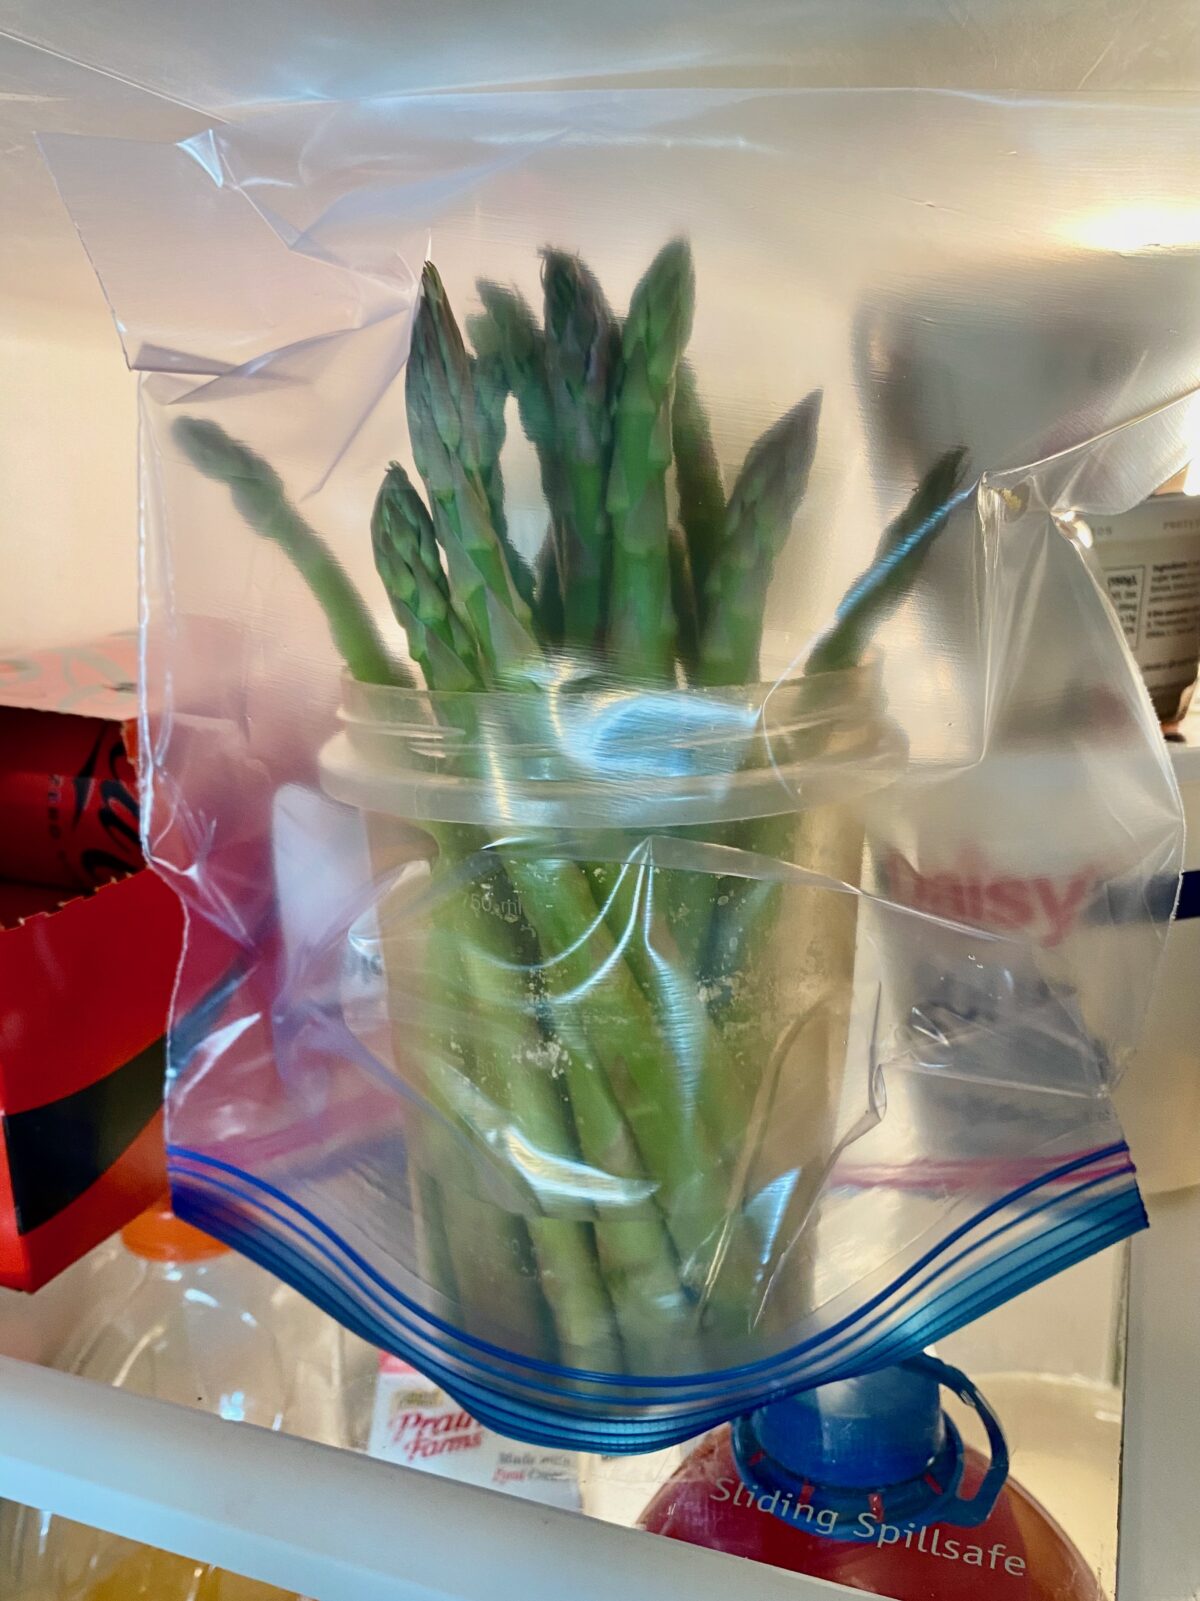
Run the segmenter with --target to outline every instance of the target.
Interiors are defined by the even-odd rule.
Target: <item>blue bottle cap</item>
[[[782,1398],[738,1419],[731,1430],[735,1460],[745,1484],[760,1497],[759,1504],[777,1505],[776,1491],[787,1497],[786,1503],[836,1512],[827,1532],[811,1521],[808,1531],[838,1537],[836,1529],[852,1526],[860,1511],[907,1530],[942,1522],[975,1528],[989,1517],[1008,1475],[1008,1450],[999,1423],[967,1376],[929,1356],[921,1356],[894,1367]],[[976,1410],[987,1431],[993,1457],[981,1484],[969,1499],[959,1496],[966,1457],[960,1434],[940,1404],[943,1385]]]
[[[919,1477],[929,1469],[946,1439],[946,1419],[942,1409],[939,1380],[929,1371],[897,1367],[811,1389],[766,1406],[753,1414],[758,1442],[766,1453],[808,1481],[872,1490]]]

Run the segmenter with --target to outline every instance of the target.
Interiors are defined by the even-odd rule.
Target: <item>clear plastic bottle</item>
[[[929,1357],[787,1399],[709,1433],[650,1501],[638,1522],[649,1531],[903,1601],[1104,1601],[1098,1577],[1044,1508],[1007,1475],[1007,1452],[996,1419],[964,1376]],[[992,1443],[992,1461],[965,1445],[939,1403],[940,1384],[947,1384],[982,1414]]]
[[[223,1417],[344,1443],[343,1397],[355,1394],[355,1383],[343,1383],[347,1343],[335,1325],[268,1274],[175,1217],[165,1203],[137,1217],[102,1254],[93,1273],[90,1313],[55,1363],[65,1370],[138,1394],[200,1408]],[[291,1601],[276,1588],[34,1510],[9,1505],[0,1521],[0,1594],[15,1601]]]

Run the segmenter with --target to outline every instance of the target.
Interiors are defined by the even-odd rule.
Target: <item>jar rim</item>
[[[321,750],[320,773],[327,794],[359,809],[417,820],[542,829],[661,828],[720,822],[793,811],[877,786],[896,774],[905,753],[905,741],[884,713],[879,659],[875,657],[852,669],[718,690],[597,682],[583,689],[571,681],[543,689],[437,692],[343,680],[342,730]]]

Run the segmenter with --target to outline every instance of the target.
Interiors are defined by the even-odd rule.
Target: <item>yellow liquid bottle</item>
[[[294,1601],[291,1595],[272,1586],[148,1547],[132,1547],[103,1578],[85,1592],[85,1601]]]
[[[55,1365],[105,1384],[271,1428],[281,1427],[293,1404],[292,1364],[285,1360],[277,1336],[281,1297],[291,1294],[267,1274],[175,1217],[165,1202],[129,1224],[92,1276],[89,1314]],[[0,1595],[7,1601],[303,1601],[278,1588],[48,1514],[10,1504],[0,1514]]]

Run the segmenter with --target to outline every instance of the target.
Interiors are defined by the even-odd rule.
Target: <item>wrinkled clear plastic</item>
[[[413,1359],[487,1422],[519,1435],[617,1452],[680,1440],[779,1391],[884,1366],[1145,1221],[1109,1092],[1136,1038],[1178,882],[1179,803],[1146,693],[1073,535],[1075,513],[1133,505],[1181,467],[1195,441],[1197,109],[1190,101],[1014,101],[950,95],[668,90],[420,97],[277,112],[170,147],[51,141],[50,164],[104,282],[142,386],[149,852],[189,907],[167,1112],[178,1209],[282,1274],[365,1336]],[[805,395],[822,391],[815,461],[776,560],[746,560],[765,585],[751,682],[707,682],[683,660],[657,677],[612,652],[525,647],[509,601],[485,601],[507,663],[489,684],[361,682],[343,663],[275,524],[252,532],[231,493],[180,449],[179,418],[215,424],[262,459],[368,600],[395,661],[409,650],[371,567],[370,507],[391,458],[417,476],[405,420],[405,363],[427,254],[461,323],[478,311],[476,278],[517,285],[540,312],[542,246],[580,253],[622,317],[648,260],[673,236],[689,243],[696,310],[687,351],[728,495],[754,442]],[[895,556],[877,547],[931,463],[960,448],[968,464],[936,533],[846,650],[847,621]],[[557,492],[511,399],[499,459],[512,561],[537,561]],[[688,523],[672,468],[664,515]]]

